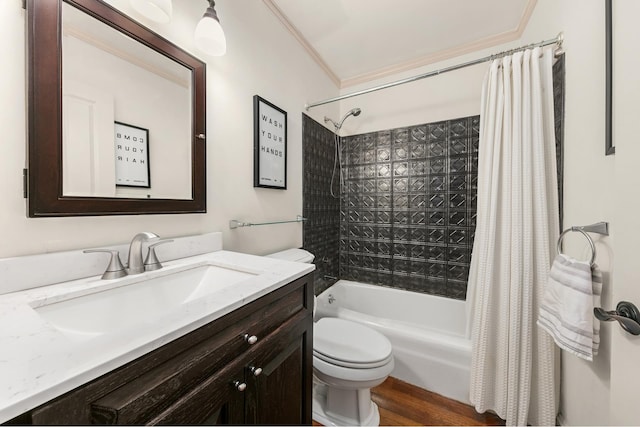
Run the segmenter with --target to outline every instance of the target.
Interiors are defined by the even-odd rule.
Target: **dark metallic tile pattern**
[[[362,246],[355,246],[355,240],[350,247],[350,241],[340,241],[340,200],[332,197],[330,193],[331,174],[333,169],[335,147],[334,134],[323,126],[303,114],[303,216],[307,219],[303,226],[303,247],[315,255],[315,262],[316,267],[314,289],[316,296],[337,281],[326,276],[339,277],[339,251],[346,253],[354,249],[358,252],[362,251]],[[351,218],[361,221],[360,211],[354,210],[353,214],[358,216]],[[334,193],[339,194],[339,189],[335,181],[334,185]],[[360,188],[356,186],[352,190],[360,193]],[[352,185],[361,184],[357,180]],[[344,218],[344,224],[350,223]]]
[[[479,116],[345,137],[342,139],[348,194],[342,196],[340,223],[340,278],[362,280],[376,284],[461,299],[465,297],[475,219],[475,207],[477,176]]]

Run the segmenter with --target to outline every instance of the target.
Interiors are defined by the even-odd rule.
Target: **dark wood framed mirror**
[[[206,64],[100,0],[27,0],[28,80],[28,217],[146,214],[206,213]],[[133,73],[122,77],[111,71],[103,72],[102,60],[123,63],[128,58],[133,59],[124,66]],[[146,136],[143,147],[148,150],[140,168],[133,153],[139,150],[134,144],[141,135]],[[73,28],[66,26],[77,17],[89,19],[88,23],[72,23]],[[137,186],[135,176],[138,170],[147,174]],[[84,29],[101,27],[100,32],[86,36]],[[125,123],[126,134],[113,128],[116,123]],[[122,43],[130,45],[132,51],[120,54]],[[146,87],[147,82],[159,80],[161,87]],[[124,169],[116,169],[116,159],[127,163]],[[144,87],[145,92],[131,94],[133,87]],[[86,53],[89,45],[99,46],[93,53]],[[109,85],[115,85],[115,94],[106,92]],[[127,144],[118,144],[117,138],[127,138]],[[82,117],[90,117],[91,122],[83,121]],[[73,65],[68,58],[78,58]],[[139,77],[145,71],[149,77]],[[111,78],[111,83],[99,78]]]

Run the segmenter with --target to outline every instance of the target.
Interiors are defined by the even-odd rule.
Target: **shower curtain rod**
[[[527,49],[555,44],[560,48],[563,41],[563,34],[561,31],[555,38],[535,43],[505,51],[482,58],[440,69],[404,79],[351,93],[328,99],[311,103],[305,105],[306,112],[311,108],[330,103],[353,97],[415,81],[463,68],[469,66],[485,62]]]

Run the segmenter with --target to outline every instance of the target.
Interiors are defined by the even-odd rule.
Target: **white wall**
[[[0,5],[0,56],[4,58],[0,86],[0,98],[4,104],[0,111],[0,128],[4,130],[0,149],[0,257],[14,256],[127,242],[136,232],[147,230],[168,237],[214,231],[223,231],[224,248],[260,254],[302,244],[302,228],[300,224],[258,227],[247,229],[230,230],[227,223],[231,218],[252,221],[291,219],[302,212],[301,113],[306,102],[337,95],[337,89],[262,2],[255,0],[218,0],[216,7],[226,34],[228,45],[227,55],[219,58],[208,58],[196,51],[193,41],[193,32],[207,5],[205,0],[174,0],[174,16],[171,23],[164,25],[146,22],[149,27],[207,62],[207,214],[119,216],[75,218],[27,218],[25,201],[22,197],[22,169],[25,165],[26,125],[25,11],[21,7],[22,0],[1,0]],[[256,93],[288,112],[288,190],[253,189],[253,123],[252,98]],[[113,4],[133,16],[127,0],[109,0]],[[323,117],[312,111],[311,115],[320,121]]]

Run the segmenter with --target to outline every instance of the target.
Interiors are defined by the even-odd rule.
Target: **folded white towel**
[[[565,255],[560,254],[555,259],[550,272],[548,281],[540,308],[537,324],[552,336],[557,345],[562,349],[591,362],[597,354],[600,340],[599,336],[600,322],[594,317],[593,308],[600,306],[600,301],[602,289],[602,275],[598,268],[595,264],[591,265],[587,262],[575,260]]]

